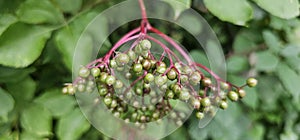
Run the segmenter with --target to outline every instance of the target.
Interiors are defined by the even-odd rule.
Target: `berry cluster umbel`
[[[105,56],[94,61],[87,65],[80,68],[77,78],[71,84],[67,84],[62,90],[63,93],[72,95],[78,92],[82,92],[92,93],[97,87],[101,100],[107,107],[114,116],[123,119],[126,123],[133,122],[141,129],[145,128],[147,123],[155,121],[160,122],[162,118],[168,115],[177,125],[181,125],[187,114],[174,109],[172,101],[182,101],[187,103],[196,110],[195,116],[201,120],[205,115],[205,113],[211,110],[213,106],[217,106],[222,109],[228,108],[228,99],[234,102],[246,96],[246,92],[242,89],[246,86],[251,87],[256,86],[257,80],[253,78],[246,79],[246,84],[240,87],[234,85],[222,79],[209,69],[201,64],[193,62],[187,53],[169,37],[158,30],[151,26],[147,19],[142,0],[140,2],[143,19],[140,27],[131,31],[119,40]],[[162,53],[159,57],[154,56],[151,49],[154,44],[164,49]],[[168,42],[170,46],[166,45],[157,39],[148,35],[148,31],[152,32]],[[125,51],[116,51],[119,47],[133,40],[130,48]],[[187,62],[185,64],[169,47],[173,48],[182,55]],[[203,70],[209,73],[209,76],[204,75]],[[124,75],[117,75],[121,73]]]

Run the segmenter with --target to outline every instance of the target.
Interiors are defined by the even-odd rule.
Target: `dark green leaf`
[[[63,17],[62,13],[48,0],[37,0],[39,1],[33,0],[26,0],[20,7],[17,12],[16,12],[21,22],[22,21],[28,23],[34,24],[47,23],[55,24],[59,23],[63,23],[64,20]],[[74,3],[70,4],[71,5]]]
[[[175,0],[177,2],[174,2],[174,0],[164,0],[165,2],[169,3],[172,7],[175,13],[175,15],[174,19],[177,19],[181,13],[185,10],[190,8],[191,4],[192,1],[190,0]]]
[[[68,114],[66,116],[59,120],[58,125],[56,131],[56,133],[59,139],[66,140],[72,140],[77,139],[85,132],[89,129],[90,125],[79,109],[75,109],[75,110]]]
[[[265,30],[264,32],[263,30],[263,37],[267,46],[269,46],[267,47],[271,49],[269,50],[271,50],[275,53],[277,53],[281,50],[282,44],[282,43],[276,35],[270,31],[269,30]]]
[[[29,101],[33,98],[37,85],[34,80],[30,77],[26,77],[26,78],[22,80],[17,82],[18,83],[10,83],[6,85],[8,89],[8,90],[14,97],[17,102],[17,105],[19,101],[19,103],[23,103],[24,99],[25,101]],[[22,104],[19,105],[22,106]]]
[[[21,120],[20,118],[22,128],[28,132],[33,133],[39,136],[49,136],[52,132],[51,133],[52,125],[52,121],[51,114],[47,109],[42,106],[38,104],[31,104],[30,106],[23,111],[21,115]]]
[[[62,9],[64,12],[71,13],[75,13],[79,10],[80,10],[82,4],[82,0],[54,0],[55,4],[57,4],[61,10]],[[71,3],[73,4],[70,4]]]
[[[50,37],[50,33],[49,29],[41,26],[33,26],[22,23],[16,23],[8,28],[2,35],[0,39],[0,64],[7,66],[19,68],[24,67],[26,67],[34,62],[40,55],[45,45],[46,40]]]
[[[35,71],[35,69],[30,67],[29,68],[21,69],[17,69],[6,67],[4,67],[0,66],[0,82],[10,83],[11,82],[17,82],[24,79],[27,76],[31,73]],[[12,78],[13,77],[15,78]]]
[[[0,108],[1,106],[0,113],[0,122],[5,122],[8,120],[7,116],[8,118],[8,114],[14,107],[14,100],[11,96],[10,94],[9,94],[1,88],[0,89]]]
[[[35,102],[41,104],[48,109],[49,109],[54,117],[60,117],[69,113],[73,110],[76,103],[74,99],[71,97],[67,95],[63,95],[60,89],[55,89],[47,91],[44,93],[39,97],[35,99]]]
[[[256,51],[254,50],[257,49],[258,45],[256,44],[257,38],[257,33],[252,30],[244,30],[240,32],[236,35],[233,45],[233,48],[235,53],[248,53],[252,51]]]
[[[262,8],[267,11],[273,15],[277,16],[281,18],[288,19],[296,17],[299,15],[299,1],[297,0],[252,0],[255,2]]]
[[[248,106],[252,108],[252,109],[256,109],[259,103],[258,100],[258,92],[257,94],[256,89],[250,88],[246,88],[245,90],[247,94],[246,97],[243,98],[242,101],[244,103]]]
[[[251,20],[253,15],[253,10],[249,3],[245,0],[204,0],[204,2],[209,11],[220,19],[224,21],[227,21],[237,25],[246,25],[247,21]]]

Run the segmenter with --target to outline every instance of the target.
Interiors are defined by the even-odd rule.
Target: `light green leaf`
[[[258,33],[252,30],[243,30],[236,35],[233,45],[233,48],[235,53],[242,53],[240,54],[248,53],[255,50],[258,46],[256,43],[256,42],[258,39]]]
[[[35,102],[41,104],[48,109],[49,109],[54,117],[60,117],[69,113],[74,109],[75,103],[76,105],[75,99],[70,96],[63,95],[60,89],[55,89],[47,91],[44,93],[39,97],[35,99]]]
[[[37,135],[33,133],[27,132],[22,132],[20,135],[20,139],[25,140],[42,140],[43,138],[42,137]]]
[[[52,125],[52,121],[51,114],[47,109],[42,106],[38,104],[31,104],[29,107],[24,110],[21,114],[21,120],[20,118],[22,128],[26,131],[32,133],[33,133],[39,136],[49,136],[52,132],[51,133]]]
[[[300,76],[292,69],[284,63],[280,63],[277,68],[277,75],[281,81],[284,86],[287,90],[289,92],[295,97],[293,98],[299,98],[300,96]]]
[[[1,106],[0,113],[0,122],[5,122],[8,120],[7,116],[8,118],[8,113],[13,110],[14,106],[14,100],[10,94],[9,94],[1,88],[0,89],[0,108]]]
[[[274,71],[276,67],[279,62],[279,59],[269,51],[261,51],[263,52],[258,52],[255,54],[256,58],[256,60],[255,69],[259,71],[265,71],[270,72]]]
[[[246,97],[243,98],[242,101],[244,103],[248,106],[252,108],[252,109],[256,109],[259,103],[258,100],[258,95],[257,97],[258,92],[257,94],[256,89],[250,88],[246,88],[245,90],[247,94]]]
[[[242,25],[242,26],[246,25],[247,21],[251,20],[253,17],[253,10],[249,3],[245,0],[204,0],[204,2],[209,11],[220,19],[224,21],[230,22],[237,25]]]
[[[177,19],[183,11],[190,8],[191,4],[192,1],[190,0],[162,0],[170,4],[172,7],[175,13],[175,15],[174,19]]]
[[[82,0],[54,0],[55,4],[57,4],[61,10],[62,9],[64,12],[71,13],[76,13],[79,9],[80,11],[80,9],[82,5]],[[71,3],[73,4],[70,4]]]
[[[66,116],[59,120],[57,130],[56,128],[56,133],[59,139],[66,140],[72,140],[77,139],[85,132],[90,128],[90,125],[79,109],[75,109],[75,110],[68,114]]]
[[[40,26],[33,26],[22,23],[16,23],[8,28],[2,35],[0,39],[0,64],[6,66],[19,68],[26,67],[34,62],[40,55],[44,47],[47,40],[50,36],[50,32],[47,28]]]
[[[12,24],[16,22],[17,22],[17,18],[14,16],[10,14],[0,14],[0,37],[2,33]]]
[[[281,49],[282,45],[283,46],[281,41],[279,39],[275,34],[268,30],[264,30],[266,31],[263,31],[263,37],[268,48],[274,52],[274,53],[278,53]]]
[[[238,73],[243,71],[247,69],[248,69],[249,65],[247,57],[239,56],[233,56],[227,59],[227,71],[231,73]]]
[[[273,15],[276,16],[281,17],[279,18],[290,19],[296,17],[299,15],[299,1],[297,0],[252,0],[255,2],[263,9],[267,11]]]
[[[17,15],[19,18],[19,20],[24,22],[33,24],[50,23],[52,24],[63,23],[64,19],[62,13],[48,0],[26,0],[20,7],[17,11]],[[74,3],[70,4],[71,5]]]

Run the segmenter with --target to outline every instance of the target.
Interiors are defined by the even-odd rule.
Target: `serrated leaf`
[[[0,122],[6,122],[8,118],[6,117],[8,117],[8,113],[13,110],[14,106],[14,100],[10,94],[9,94],[1,88],[0,89],[0,108],[1,106],[0,113]]]
[[[277,68],[277,75],[281,81],[284,86],[287,90],[289,92],[295,97],[293,98],[299,98],[300,96],[300,76],[292,69],[287,65],[284,63],[280,63]]]
[[[73,110],[76,103],[74,99],[73,98],[69,96],[63,95],[60,89],[55,89],[47,91],[37,98],[36,97],[35,102],[40,104],[47,108],[51,112],[54,117],[60,117],[69,113]]]
[[[204,0],[205,5],[208,9],[211,12],[220,19],[224,21],[230,22],[234,24],[239,25],[245,26],[247,22],[253,18],[253,10],[249,3],[245,0]]]
[[[56,133],[59,139],[66,140],[72,140],[77,139],[85,132],[89,129],[90,125],[79,109],[75,109],[75,110],[68,114],[66,116],[59,120],[58,125],[56,131]]]
[[[17,22],[17,18],[11,14],[0,14],[0,37],[2,33],[12,24],[16,22]]]
[[[245,70],[249,67],[249,65],[247,57],[239,56],[233,56],[227,59],[227,71],[231,73],[237,73],[241,72]]]
[[[278,57],[277,57],[269,51],[263,51],[261,52],[257,52],[256,55],[255,53],[256,59],[255,69],[259,71],[265,71],[270,72],[274,71],[276,67],[279,62],[279,61]]]
[[[47,109],[42,106],[38,104],[31,104],[29,107],[24,110],[21,114],[21,120],[20,118],[22,128],[26,131],[32,133],[33,133],[39,136],[48,136],[51,134],[52,124],[52,119],[51,114]]]
[[[279,39],[275,34],[268,30],[264,30],[266,31],[263,31],[263,37],[268,48],[274,52],[274,53],[278,53],[281,49],[282,45],[282,43]]]
[[[20,8],[18,9],[16,13],[19,18],[20,21],[27,23],[33,24],[50,23],[52,24],[63,23],[64,19],[62,13],[48,0],[37,0],[39,1],[33,0],[26,0],[25,2],[21,4]],[[71,5],[74,3],[70,4]]]
[[[20,68],[26,67],[34,62],[41,54],[47,40],[50,36],[50,32],[47,27],[29,25],[22,23],[17,23],[15,24],[10,26],[2,35],[0,39],[0,64],[11,67]]]
[[[296,17],[299,15],[299,1],[297,0],[252,0],[255,2],[263,9],[267,11],[271,14],[275,16],[277,16],[281,18],[288,19]]]
[[[174,15],[174,19],[177,19],[183,11],[190,8],[191,4],[192,1],[190,0],[162,0],[164,1],[171,5],[175,13]]]

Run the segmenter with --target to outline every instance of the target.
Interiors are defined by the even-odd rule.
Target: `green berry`
[[[246,96],[246,91],[242,89],[239,89],[238,92],[239,97],[242,98]]]
[[[131,51],[127,51],[129,52],[127,53],[129,57],[131,60],[135,60],[137,57],[134,51],[130,50]]]
[[[144,81],[147,83],[149,83],[153,81],[154,81],[154,75],[151,73],[147,73],[145,77],[144,76]]]
[[[151,48],[151,42],[148,40],[142,40],[140,43],[141,48],[144,50],[150,50]]]
[[[68,87],[63,87],[62,92],[64,94],[68,94]]]
[[[108,76],[109,76],[108,73],[102,72],[100,74],[100,79],[99,80],[103,83],[105,83]]]
[[[223,100],[221,101],[219,107],[220,105],[220,108],[224,110],[228,108],[228,103],[225,101]]]
[[[99,94],[100,96],[104,96],[107,95],[108,91],[107,88],[99,88],[101,89],[97,89],[99,90]]]
[[[193,72],[189,78],[191,84],[195,85],[199,83],[201,79],[201,76],[199,72]]]
[[[111,104],[110,105],[111,108],[113,108],[117,107],[118,104],[116,100],[112,100]]]
[[[203,98],[200,100],[202,106],[207,107],[211,105],[211,102],[209,98],[207,97]]]
[[[111,59],[109,63],[111,68],[117,68],[118,67],[117,63],[113,58],[112,61]]]
[[[168,79],[172,80],[176,79],[177,75],[177,74],[176,70],[172,69],[167,73],[167,75]]]
[[[122,66],[128,63],[130,59],[128,55],[123,53],[121,53],[116,56],[116,61],[119,66]]]
[[[112,103],[112,98],[110,97],[105,97],[104,99],[104,103],[107,107],[108,106]]]
[[[73,95],[75,94],[76,90],[74,86],[70,85],[68,87],[68,94]]]
[[[176,85],[172,86],[172,89],[175,94],[179,94],[181,91],[181,86],[178,84],[174,84]]]
[[[158,76],[155,78],[155,83],[157,86],[161,86],[165,84],[166,83],[168,79],[167,80],[167,76],[160,76],[162,75]]]
[[[100,70],[99,68],[93,68],[91,69],[91,73],[94,77],[98,77],[99,76],[101,71]]]
[[[196,113],[196,118],[200,120],[204,118],[204,113],[199,111],[197,112]]]
[[[201,80],[203,85],[206,87],[210,86],[212,83],[211,79],[210,79],[206,77]]]
[[[90,70],[89,69],[85,67],[81,67],[79,71],[79,76],[85,78],[89,76],[90,74]]]
[[[161,74],[162,74],[166,71],[166,67],[162,66],[158,66],[160,67],[157,67],[156,71]]]
[[[249,87],[255,87],[257,85],[258,81],[254,78],[248,78],[246,82]]]
[[[84,86],[86,85],[80,84],[77,86],[77,90],[80,92],[84,92],[86,87]]]
[[[193,99],[192,101],[192,105],[195,109],[199,109],[201,105],[200,101],[197,99]]]
[[[138,73],[142,72],[143,68],[142,64],[138,63],[137,63],[133,65],[133,71],[137,73]]]
[[[230,87],[228,83],[222,82],[221,85],[222,89],[226,90],[230,88],[228,87]]]
[[[174,92],[171,90],[167,90],[166,93],[166,97],[169,99],[173,99],[174,97]]]
[[[238,92],[237,94],[235,91],[230,91],[228,94],[228,98],[232,101],[237,101],[239,98]]]
[[[143,60],[142,64],[144,69],[147,70],[149,70],[152,66],[150,61],[146,59],[144,60]]]
[[[188,76],[186,75],[180,75],[180,79],[182,83],[184,83],[188,81]]]
[[[114,84],[116,82],[116,78],[114,76],[110,75],[106,78],[106,84],[110,86]]]
[[[185,101],[189,100],[190,96],[190,94],[188,90],[182,90],[179,97],[181,100]]]
[[[119,89],[123,87],[123,83],[119,80],[116,80],[115,85],[114,83],[114,88]]]

